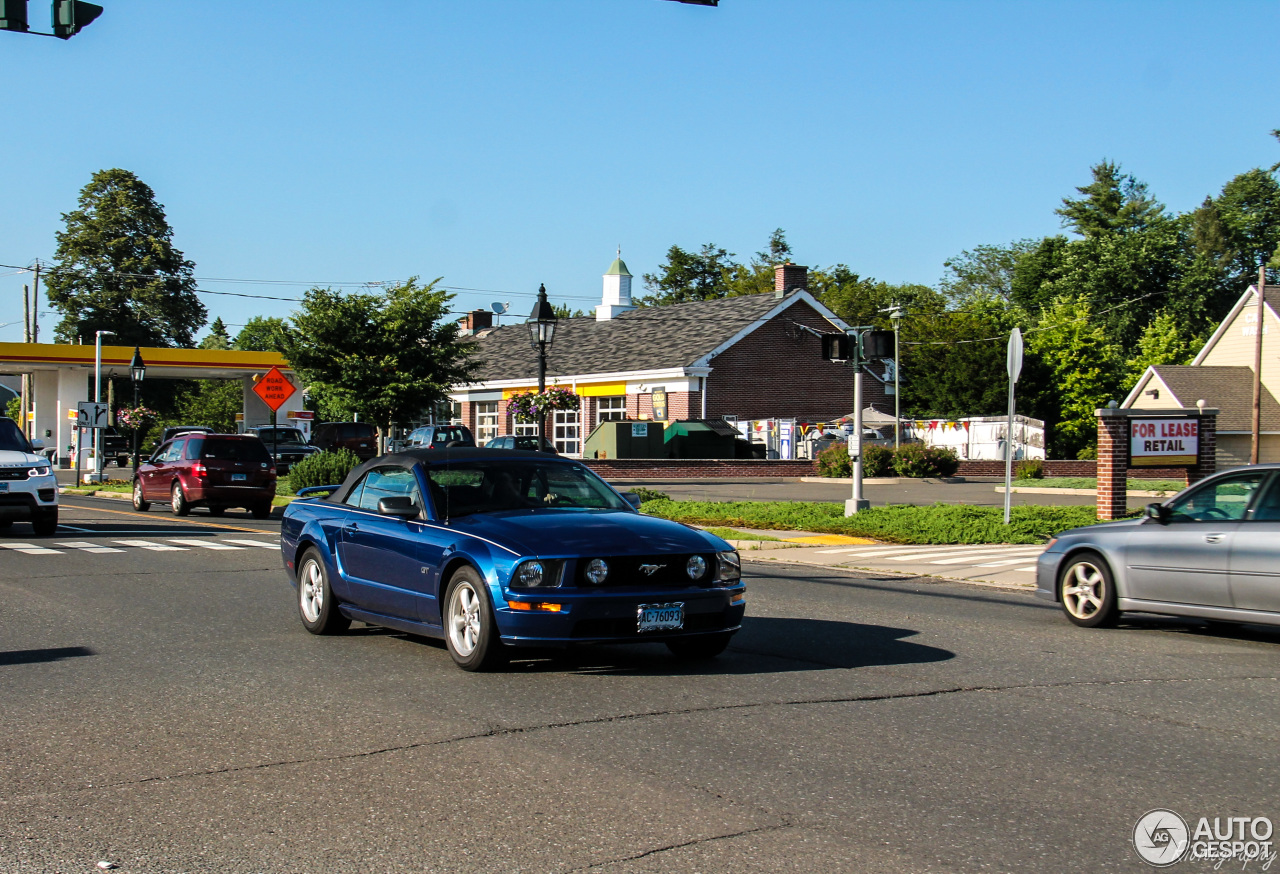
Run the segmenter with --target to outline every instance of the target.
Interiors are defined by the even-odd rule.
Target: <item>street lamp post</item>
[[[140,354],[140,348],[136,346],[130,365],[130,372],[133,390],[133,405],[135,412],[135,418],[139,402],[139,393],[140,385],[145,377],[145,365]],[[138,446],[138,422],[135,421],[132,438],[132,465],[135,476],[139,467]]]
[[[528,321],[531,334],[531,343],[538,352],[538,395],[544,394],[545,390],[546,360],[546,350],[551,345],[557,321],[554,310],[547,300],[545,284],[540,284],[537,300]],[[538,440],[540,451],[545,444],[545,415],[540,414],[538,418]]]
[[[96,333],[95,350],[95,378],[93,394],[93,401],[95,405],[100,401],[102,336],[107,335],[115,336],[114,332],[99,329]],[[94,482],[102,482],[101,428],[96,426],[93,430],[94,436],[93,443],[94,447],[95,467]]]

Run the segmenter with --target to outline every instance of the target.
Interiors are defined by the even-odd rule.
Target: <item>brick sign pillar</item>
[[[1122,518],[1127,512],[1128,436],[1128,411],[1116,409],[1101,409],[1097,411],[1098,421],[1097,466],[1097,519],[1107,521]]]

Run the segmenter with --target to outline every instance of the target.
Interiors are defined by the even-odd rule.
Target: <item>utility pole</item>
[[[1257,296],[1255,352],[1254,366],[1252,416],[1251,428],[1252,434],[1250,464],[1258,464],[1260,457],[1260,431],[1261,379],[1264,321],[1265,315],[1264,304],[1266,281],[1266,267],[1264,263],[1259,269]]]
[[[39,288],[41,264],[38,259],[34,263],[34,277],[32,301],[33,312],[32,319],[31,337],[30,342],[35,343],[39,343],[39,327],[38,323],[39,311]]]

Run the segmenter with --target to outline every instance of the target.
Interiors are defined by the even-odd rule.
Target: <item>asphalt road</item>
[[[68,498],[62,514],[70,528],[38,543],[19,524],[0,536],[0,544],[36,543],[30,552],[0,548],[0,871],[89,871],[102,859],[127,872],[405,871],[678,872],[1148,871],[1129,844],[1136,820],[1149,809],[1166,806],[1185,817],[1264,816],[1280,822],[1277,632],[1254,629],[1225,632],[1172,620],[1140,619],[1108,632],[1070,626],[1055,608],[1021,593],[772,562],[748,562],[748,619],[726,654],[707,666],[682,665],[656,645],[528,655],[502,674],[474,675],[457,670],[438,643],[360,626],[342,637],[316,638],[303,631],[274,549],[271,524],[238,517],[135,515],[114,502]],[[1173,870],[1210,870],[1186,861]]]

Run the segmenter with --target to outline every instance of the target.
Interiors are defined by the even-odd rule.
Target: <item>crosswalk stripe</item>
[[[88,542],[61,542],[56,545],[96,554],[105,553],[120,553],[125,551],[123,550]]]
[[[65,554],[59,550],[49,548],[30,543],[2,543],[0,547],[27,554],[36,555]]]
[[[1029,572],[1033,573],[1037,571],[1037,566],[1028,566],[1030,567],[1016,568],[1015,571],[1022,572]]]
[[[1017,558],[1009,559],[988,563],[980,564],[976,567],[1000,567],[1015,564],[1019,564],[1025,561],[1025,557],[1021,557]]]
[[[885,557],[888,561],[906,561],[956,557],[974,558],[980,560],[986,557],[996,557],[1002,555],[1010,555],[1019,552],[1028,552],[1039,553],[1044,547],[1036,547],[1016,548],[1004,547],[1002,548],[988,548],[961,550],[955,550],[927,553],[919,553],[914,555]]]
[[[254,547],[260,547],[270,549],[278,549],[279,545],[275,543],[270,543],[259,541],[235,539],[227,539],[223,542]]]
[[[115,540],[114,542],[118,544],[137,547],[148,550],[155,551],[187,551],[180,547],[166,545],[144,540]]]
[[[976,558],[972,556],[957,557],[934,560],[930,561],[929,564],[942,565],[974,564],[977,561],[982,561],[1008,555],[1008,553],[991,553]],[[1027,561],[1028,555],[1021,555],[1005,563],[1021,563]]]
[[[242,547],[233,546],[229,546],[219,543],[210,541],[169,539],[170,543],[179,543],[214,550],[238,550]]]

